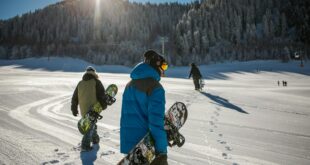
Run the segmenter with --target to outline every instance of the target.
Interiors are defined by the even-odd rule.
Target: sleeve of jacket
[[[103,110],[107,108],[106,98],[105,89],[100,80],[96,80],[96,95],[97,99],[101,106]]]
[[[189,79],[192,75],[192,68],[191,69],[188,77]]]
[[[159,87],[154,89],[149,97],[148,109],[149,129],[155,141],[155,151],[159,153],[167,153],[167,145],[168,145],[166,132],[164,129],[164,124],[165,104],[165,92],[163,88]]]
[[[73,94],[71,102],[71,110],[73,114],[77,114],[78,112],[78,102],[79,104],[78,95],[78,87],[76,87]]]

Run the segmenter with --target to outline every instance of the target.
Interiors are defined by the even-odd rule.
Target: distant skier
[[[279,87],[280,83],[278,80],[278,83],[277,81]]]
[[[191,65],[190,75],[189,73],[189,78],[192,77],[193,77],[194,87],[195,85],[195,90],[199,90],[200,88],[199,80],[203,77],[202,76],[197,66],[193,63]]]
[[[133,70],[130,75],[131,81],[127,84],[123,94],[123,97],[120,126],[120,147],[121,153],[128,154],[131,149],[150,131],[151,134],[155,141],[155,147],[156,157],[150,165],[167,165],[167,144],[168,146],[166,130],[164,130],[165,98],[165,90],[159,82],[168,66],[164,58],[153,50],[149,50],[144,53],[144,62],[138,64]]]
[[[79,103],[80,113],[83,118],[84,118],[90,107],[94,105],[95,103],[99,102],[103,110],[107,108],[107,99],[108,99],[105,94],[105,89],[101,82],[98,78],[99,78],[97,74],[95,69],[90,66],[86,68],[86,71],[81,81],[80,81],[75,89],[74,93],[72,97],[71,105],[71,109],[73,116],[77,116],[78,114],[78,105]],[[94,144],[98,144],[100,140],[99,136],[97,133],[97,127],[95,124],[95,129],[91,132],[93,133],[90,140],[90,136],[87,132],[83,137],[81,146],[81,150],[84,151],[88,151],[92,149],[91,145],[91,141]]]

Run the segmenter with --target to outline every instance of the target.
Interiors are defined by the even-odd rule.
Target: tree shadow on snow
[[[98,144],[94,144],[93,147],[94,148],[90,151],[86,152],[81,152],[80,154],[80,158],[81,160],[83,165],[94,165],[94,162],[97,158],[97,153],[99,150],[100,146]]]
[[[220,105],[225,107],[239,112],[242,113],[248,114],[249,113],[245,111],[241,108],[229,102],[229,100],[222,98],[223,97],[213,95],[209,93],[203,92],[199,92],[209,98],[213,101]]]

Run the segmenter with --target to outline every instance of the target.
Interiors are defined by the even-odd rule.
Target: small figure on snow
[[[151,165],[167,165],[167,148],[168,144],[166,132],[164,128],[165,102],[165,91],[163,87],[159,82],[168,66],[164,58],[153,50],[149,50],[144,53],[144,62],[138,63],[130,74],[131,80],[124,89],[121,114],[120,129],[120,149],[121,153],[128,154],[133,147],[150,131],[155,142],[155,148],[156,156]]]
[[[99,102],[99,106],[101,106],[101,110],[103,110],[107,108],[107,99],[108,99],[105,94],[105,89],[100,80],[97,74],[95,69],[90,66],[86,68],[86,71],[82,78],[82,79],[78,84],[73,94],[71,104],[71,109],[73,116],[77,116],[79,112],[78,111],[78,106],[79,104],[80,112],[82,118],[85,118],[85,116],[89,110],[89,108],[93,106],[97,103]],[[95,122],[94,130],[90,130],[86,133],[84,135],[82,139],[81,146],[81,150],[84,151],[88,151],[92,149],[91,145],[91,141],[94,144],[98,144],[100,140],[99,136],[97,133],[97,127]]]
[[[195,88],[195,90],[200,90],[201,87],[200,86],[199,80],[203,77],[202,76],[197,66],[193,63],[191,65],[190,75],[189,73],[189,79],[192,75],[193,79],[193,81]]]

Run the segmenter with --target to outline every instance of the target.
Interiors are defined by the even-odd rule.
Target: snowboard
[[[81,118],[78,123],[78,128],[81,134],[85,135],[85,134],[94,129],[93,127],[98,120],[102,119],[102,116],[99,114],[102,112],[102,108],[99,102],[98,102],[89,108],[89,109],[87,113],[84,118]],[[106,96],[107,98],[106,100],[108,105],[109,105],[113,104],[116,100],[115,97],[118,91],[118,87],[114,84],[110,84],[105,91]]]
[[[164,126],[167,133],[167,135],[168,145],[171,147],[176,145],[180,147],[185,143],[185,139],[183,135],[179,133],[179,129],[184,125],[187,119],[188,112],[186,107],[184,103],[180,102],[175,102],[165,113],[165,117]],[[155,153],[154,140],[149,131],[132,150],[117,164],[120,165],[132,165],[145,164],[149,164],[153,161],[155,157]]]

